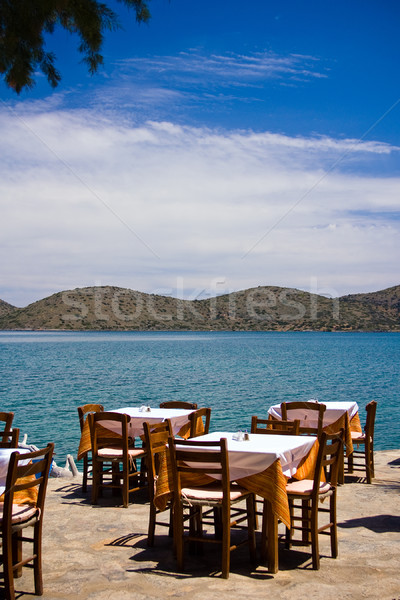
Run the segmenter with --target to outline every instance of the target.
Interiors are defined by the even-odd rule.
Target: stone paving
[[[219,549],[213,546],[200,557],[186,555],[185,573],[177,573],[170,540],[164,527],[157,527],[155,548],[148,548],[146,541],[148,510],[146,491],[142,490],[131,498],[135,501],[126,509],[116,505],[117,499],[105,495],[98,506],[90,506],[90,493],[82,494],[80,479],[50,479],[45,512],[43,550],[44,591],[43,600],[64,600],[69,597],[78,600],[129,600],[189,598],[193,600],[245,598],[295,599],[354,600],[363,599],[400,600],[400,451],[376,452],[376,478],[370,486],[355,477],[347,476],[345,484],[338,491],[339,556],[336,560],[329,557],[329,537],[321,536],[321,567],[319,571],[312,571],[309,548],[296,548],[289,551],[280,546],[280,572],[271,576],[263,565],[250,566],[246,547],[232,553],[230,578],[222,580],[218,573]],[[25,568],[23,576],[16,581],[17,599],[33,599],[33,572]]]

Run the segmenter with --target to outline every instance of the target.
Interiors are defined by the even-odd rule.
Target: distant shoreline
[[[187,300],[153,294],[112,286],[97,286],[59,292],[23,308],[16,308],[0,300],[0,330],[17,331],[235,331],[258,331],[395,332],[400,331],[400,286],[366,294],[357,294],[334,298],[306,292],[293,288],[284,288],[273,286],[262,286],[200,300]]]
[[[400,333],[400,329],[396,330],[333,330],[329,331],[325,330],[310,330],[312,329],[297,330],[293,329],[289,330],[260,330],[227,330],[201,329],[197,330],[189,329],[178,329],[174,330],[158,329],[145,330],[141,329],[77,329],[73,330],[69,329],[0,329],[0,333],[68,333],[72,334],[93,333],[171,333],[175,334],[180,333],[234,333],[280,333],[284,334],[293,333],[299,334],[304,333],[339,334],[351,334],[362,333],[369,334],[376,333],[393,334]]]

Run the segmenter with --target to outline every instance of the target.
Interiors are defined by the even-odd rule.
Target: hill
[[[13,306],[2,300],[0,300],[0,317],[3,317],[1,316],[6,315],[12,312],[16,307]]]
[[[145,293],[124,288],[106,286],[81,288],[60,292],[22,308],[16,308],[0,300],[0,330],[24,329],[65,330],[268,330],[287,331],[291,330],[344,331],[400,331],[400,285],[374,293],[349,295],[332,299],[295,289],[269,286],[253,288],[208,299],[192,301]]]

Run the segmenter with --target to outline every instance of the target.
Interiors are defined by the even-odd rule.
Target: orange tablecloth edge
[[[239,485],[265,499],[269,501],[273,512],[279,520],[283,522],[287,527],[290,527],[290,515],[287,495],[286,490],[287,479],[283,474],[280,461],[276,460],[272,465],[260,473],[236,480]],[[166,509],[173,496],[173,491],[172,473],[169,461],[169,456],[166,450],[161,457],[159,476],[157,482],[156,495],[154,501],[155,506],[162,511]],[[298,468],[296,475],[298,479],[309,478],[313,477],[316,459],[318,452],[318,442],[316,441],[309,453],[301,462]],[[182,476],[182,486],[185,487],[206,485],[214,480],[210,477],[205,475],[200,478],[191,477],[190,479]]]
[[[22,490],[15,492],[13,502],[15,504],[27,504],[31,506],[36,506],[38,494],[38,487],[33,487],[25,490]],[[23,477],[17,480],[17,484],[23,484],[27,482],[35,479],[35,475],[28,475],[30,476]],[[0,496],[0,503],[4,503],[5,493]]]
[[[81,435],[77,456],[77,461],[83,459],[84,455],[91,450],[91,440],[89,426],[88,421],[86,418],[84,425]],[[178,435],[183,438],[188,438],[190,434],[190,423],[186,422],[179,431]],[[120,436],[116,433],[111,431],[103,427],[102,428],[102,436],[104,437],[115,438]],[[204,432],[204,425],[202,419],[198,417],[196,425],[196,433],[199,435]],[[152,423],[152,425],[157,426],[162,422],[158,423]]]

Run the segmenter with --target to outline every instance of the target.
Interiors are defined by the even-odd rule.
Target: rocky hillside
[[[268,287],[259,287],[203,300],[190,301],[150,294],[123,288],[107,286],[82,288],[57,293],[23,308],[16,308],[4,302],[0,303],[0,329],[123,330],[254,330],[385,331],[400,331],[400,286],[368,294],[357,294],[331,299],[292,288]]]
[[[2,300],[0,300],[0,317],[1,317],[10,313],[15,310],[15,307]]]

